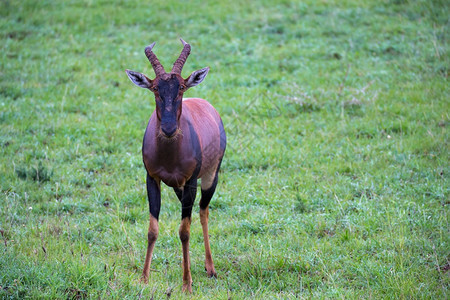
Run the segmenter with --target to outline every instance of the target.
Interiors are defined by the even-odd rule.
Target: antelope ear
[[[136,85],[142,88],[146,88],[149,89],[152,85],[152,81],[143,74],[129,70],[126,70],[126,72],[130,80]]]
[[[201,83],[209,72],[209,67],[207,67],[193,72],[185,81],[185,85],[189,88],[197,85]]]

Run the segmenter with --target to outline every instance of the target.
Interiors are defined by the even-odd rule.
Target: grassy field
[[[297,1],[163,1],[149,4],[144,1],[1,1],[0,11],[0,298],[191,298],[195,299],[356,298],[447,298],[450,280],[449,169],[449,6],[446,1],[404,0],[366,1],[349,0]],[[197,206],[194,211],[191,238],[193,296],[185,296],[182,292],[181,245],[177,234],[182,209],[171,188],[163,187],[159,235],[154,254],[149,285],[138,283],[144,260],[149,215],[140,145],[146,124],[155,104],[152,94],[131,84],[123,70],[130,69],[154,76],[143,47],[156,40],[155,53],[168,70],[181,51],[180,36],[193,46],[182,75],[210,65],[210,73],[201,85],[188,91],[186,96],[207,98],[221,113],[229,139],[217,191],[210,206],[210,236],[218,279],[208,279],[204,270],[204,252]]]

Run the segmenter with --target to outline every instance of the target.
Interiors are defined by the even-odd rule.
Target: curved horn
[[[156,43],[157,42],[153,42],[153,43],[145,48],[145,53],[153,68],[157,77],[165,73],[165,71],[163,67],[156,56],[153,52],[152,49]]]
[[[181,72],[186,60],[190,53],[191,48],[189,44],[187,43],[182,39],[180,39],[184,47],[179,57],[174,64],[171,72],[173,73],[180,74],[181,76]]]

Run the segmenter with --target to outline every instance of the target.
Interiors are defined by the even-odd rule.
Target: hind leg
[[[202,227],[204,241],[205,253],[205,268],[209,277],[217,277],[217,274],[215,270],[213,261],[211,253],[208,230],[209,209],[209,205],[211,198],[212,198],[216,188],[218,180],[218,172],[214,172],[213,174],[207,174],[202,178],[201,189],[200,212],[200,219]]]

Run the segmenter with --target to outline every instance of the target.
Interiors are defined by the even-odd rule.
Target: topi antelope
[[[192,208],[195,200],[197,188],[197,180],[201,177],[200,220],[202,226],[205,250],[205,268],[209,277],[217,277],[211,254],[208,232],[208,206],[216,188],[219,170],[226,146],[226,137],[222,121],[217,111],[205,100],[197,98],[191,98],[183,99],[183,95],[186,90],[199,84],[203,81],[209,71],[208,67],[195,71],[186,79],[181,78],[181,71],[186,60],[190,53],[191,46],[181,39],[184,47],[179,57],[174,64],[170,73],[165,72],[163,67],[152,50],[155,43],[145,48],[145,53],[153,68],[157,78],[152,80],[140,73],[126,70],[129,79],[137,86],[148,89],[155,94],[156,107],[149,120],[144,137],[142,150],[144,163],[147,173],[146,181],[150,215],[150,222],[148,232],[148,243],[142,278],[143,282],[148,283],[150,265],[153,251],[159,230],[158,223],[161,201],[161,181],[173,188],[181,203],[182,208],[179,235],[182,245],[183,261],[183,291],[192,292],[192,279],[190,271],[189,244]]]

